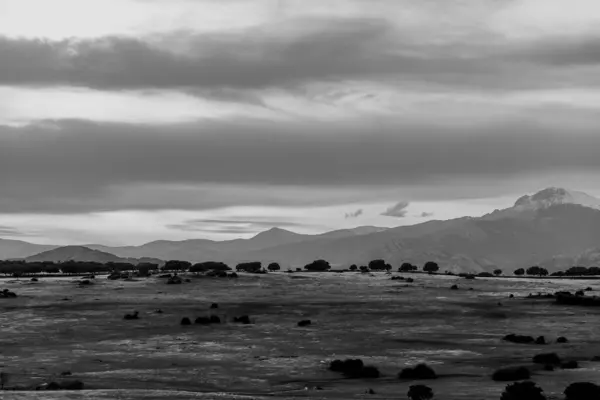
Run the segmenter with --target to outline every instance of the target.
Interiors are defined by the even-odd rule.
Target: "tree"
[[[439,269],[439,267],[437,263],[431,261],[427,261],[423,267],[423,271],[428,272],[437,272]]]
[[[236,266],[236,270],[239,271],[243,271],[253,273],[257,273],[261,271],[262,267],[262,263],[257,261],[255,262],[251,262],[241,263]]]
[[[279,271],[281,268],[279,264],[277,263],[270,263],[267,268],[270,271]]]
[[[330,269],[331,267],[329,263],[327,261],[320,259],[321,260],[316,260],[309,264],[305,265],[304,269],[308,271],[326,271]]]
[[[219,271],[228,271],[232,269],[227,265],[225,263],[212,261],[206,261],[208,262],[197,263],[190,267],[189,272],[200,273],[198,272]]]
[[[383,259],[377,259],[369,262],[368,266],[370,270],[375,271],[379,271],[386,270],[388,265]]]
[[[407,272],[417,270],[417,267],[407,262],[405,262],[401,264],[398,271],[401,272]]]
[[[358,268],[356,264],[352,264],[349,268],[350,271],[356,271]]]
[[[163,268],[163,270],[168,271],[183,271],[187,270],[192,266],[190,262],[186,261],[172,260],[166,262]]]
[[[149,271],[154,271],[158,270],[158,264],[152,263],[141,263],[137,265],[137,270],[140,275],[147,275],[151,272]]]
[[[532,266],[526,270],[526,274],[529,275],[542,276],[546,276],[549,274],[548,273],[547,269],[539,267],[540,266]]]
[[[498,276],[502,275],[502,270],[500,269],[496,269],[493,271],[494,275]]]
[[[523,268],[519,268],[514,271],[514,275],[521,276],[525,274],[525,270]]]

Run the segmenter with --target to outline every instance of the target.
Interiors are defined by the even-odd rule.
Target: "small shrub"
[[[501,400],[546,400],[546,398],[543,394],[543,390],[537,386],[534,382],[529,381],[517,382],[512,384],[508,384],[501,396]]]
[[[566,388],[564,392],[565,396],[565,400],[595,400],[600,399],[600,386],[590,382],[577,382],[571,384]]]
[[[512,381],[525,380],[530,378],[530,371],[525,367],[509,367],[507,368],[503,368],[498,370],[493,373],[492,378],[495,381]]]
[[[405,368],[399,373],[398,378],[401,379],[419,380],[432,379],[436,379],[437,375],[433,369],[425,364],[419,364],[412,368]]]
[[[433,390],[429,387],[424,385],[410,385],[407,395],[410,400],[428,400],[433,398],[434,396]]]

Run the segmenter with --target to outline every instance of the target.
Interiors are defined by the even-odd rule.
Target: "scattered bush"
[[[508,341],[513,343],[526,344],[532,343],[536,340],[533,337],[524,335],[509,334],[504,337],[503,340]]]
[[[297,326],[302,327],[308,326],[312,324],[311,320],[302,320],[297,323]]]
[[[530,372],[528,368],[520,366],[522,367],[513,367],[503,368],[498,370],[493,373],[492,378],[495,381],[512,381],[525,380],[530,378]]]
[[[335,360],[330,363],[329,367],[330,371],[339,372],[350,378],[379,378],[380,376],[379,370],[373,366],[365,366],[361,359],[348,359],[344,360]]]
[[[578,362],[573,360],[569,361],[568,361],[561,364],[561,369],[575,369],[579,368]]]
[[[433,390],[429,387],[424,385],[411,385],[408,390],[407,395],[410,400],[431,400],[434,396]]]
[[[565,389],[564,393],[566,397],[565,400],[596,400],[600,399],[600,386],[590,382],[577,382],[571,384]]]
[[[183,281],[182,280],[179,276],[176,275],[169,278],[168,277],[167,284],[182,284]]]
[[[239,317],[234,317],[234,322],[238,323],[247,324],[251,324],[251,323],[250,319],[248,315],[244,315]]]
[[[124,319],[127,320],[135,320],[139,319],[139,315],[138,317],[139,312],[137,311],[136,311],[132,314],[125,314]]]
[[[559,356],[555,353],[542,353],[544,354],[539,354],[534,356],[532,360],[533,360],[534,363],[539,364],[561,365],[561,360]]]
[[[1,291],[0,292],[0,298],[15,298],[17,297],[16,293],[13,292],[8,290],[9,289],[5,289]]]
[[[517,382],[512,384],[508,384],[501,396],[501,400],[546,400],[546,398],[543,394],[543,390],[537,386],[534,382],[529,381]]]
[[[435,371],[430,367],[425,364],[419,364],[412,368],[405,368],[399,373],[398,378],[401,379],[419,380],[434,379],[438,378]]]

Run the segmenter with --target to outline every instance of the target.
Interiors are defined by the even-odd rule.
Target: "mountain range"
[[[155,259],[168,260],[175,259],[196,262],[213,260],[231,263],[246,261],[278,262],[284,267],[301,266],[320,257],[335,265],[365,264],[372,259],[383,258],[394,266],[406,261],[419,265],[429,261],[437,261],[443,269],[458,272],[476,272],[542,265],[552,270],[578,265],[590,266],[600,263],[600,200],[584,193],[558,188],[548,188],[534,194],[520,197],[511,208],[494,211],[481,217],[466,217],[442,221],[436,220],[414,225],[394,228],[362,227],[334,231],[316,235],[300,234],[274,227],[249,239],[221,241],[198,239],[179,241],[155,241],[139,246],[113,247],[98,245],[77,246],[75,253],[73,247],[45,246],[18,241],[0,240],[0,259],[23,258],[30,260],[56,260],[92,258],[96,261]]]

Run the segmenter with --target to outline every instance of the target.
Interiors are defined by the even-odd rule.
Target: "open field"
[[[97,278],[94,285],[79,287],[73,278],[43,278],[35,284],[27,279],[0,280],[0,288],[8,288],[20,296],[14,299],[0,299],[0,368],[12,376],[9,386],[31,386],[60,379],[60,373],[68,370],[87,387],[79,392],[27,391],[2,391],[2,399],[192,399],[199,398],[240,399],[353,399],[406,399],[407,388],[415,382],[397,380],[396,375],[403,368],[421,362],[429,363],[441,377],[436,380],[420,382],[434,388],[435,399],[498,399],[506,383],[491,381],[490,374],[500,367],[522,364],[534,368],[531,359],[534,354],[553,352],[580,361],[580,369],[547,371],[537,369],[533,377],[549,398],[562,399],[562,391],[570,382],[587,381],[599,383],[600,364],[588,360],[600,353],[599,308],[557,306],[550,300],[530,300],[523,297],[532,292],[582,289],[589,286],[600,292],[599,280],[506,279],[464,279],[448,276],[414,275],[415,282],[391,281],[386,274],[274,273],[263,275],[241,274],[239,279],[191,278],[191,284],[167,285],[164,279],[150,278],[129,282]],[[326,369],[329,359],[355,357],[378,367],[384,376],[378,379],[347,379]],[[212,312],[227,320],[225,324],[180,326],[180,318],[208,315]],[[548,345],[510,344],[501,340],[508,333],[547,337]],[[256,320],[254,325],[242,325],[231,322],[232,317],[245,314]],[[140,311],[140,320],[124,321],[123,314]],[[312,319],[313,325],[301,328],[295,324],[302,319]],[[554,344],[557,336],[566,336],[570,343]],[[218,310],[208,310],[212,302],[220,304]],[[451,284],[459,284],[459,290],[449,290]],[[377,394],[364,394],[371,387]],[[305,390],[319,385],[323,390]],[[160,307],[162,314],[152,312]]]

